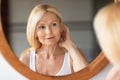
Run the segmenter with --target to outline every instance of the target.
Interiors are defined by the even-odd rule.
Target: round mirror
[[[29,78],[30,79],[35,79],[36,77],[36,80],[43,79],[48,80],[52,80],[56,79],[61,80],[66,79],[73,80],[75,76],[77,80],[79,79],[83,79],[83,80],[91,78],[93,76],[101,70],[108,62],[106,58],[104,56],[102,52],[98,55],[100,56],[96,56],[98,57],[94,59],[87,67],[80,71],[75,73],[68,76],[56,77],[48,76],[44,76],[40,74],[36,73],[32,71],[20,62],[16,56],[14,55],[9,46],[7,43],[7,42],[2,31],[2,27],[0,27],[1,42],[0,43],[1,51],[3,54],[6,60],[8,60],[9,63],[18,71],[22,74]],[[3,8],[2,11],[3,13],[2,14],[5,12],[4,8],[2,7]],[[72,29],[76,31],[77,29],[78,28],[74,28]],[[6,3],[6,2],[2,0],[2,3]],[[2,17],[2,21],[4,16],[7,16],[5,15],[3,16]],[[86,30],[85,28],[86,31],[88,29],[89,30],[88,26]],[[67,25],[69,25],[70,23],[67,24],[67,21],[66,24]],[[12,48],[14,51],[15,53],[15,49]],[[24,67],[24,70],[21,69]],[[8,36],[8,40],[10,39]],[[9,55],[6,53],[10,53]],[[79,30],[82,29],[81,27]],[[71,29],[73,28],[71,27],[70,27]],[[1,5],[4,6],[6,5]],[[11,44],[9,41],[8,42]],[[4,21],[2,22],[4,23]],[[4,24],[2,25],[4,26]],[[72,24],[73,26],[73,23]],[[99,66],[100,65],[102,66]],[[34,76],[31,76],[32,75]]]

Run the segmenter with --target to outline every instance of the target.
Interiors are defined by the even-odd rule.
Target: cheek
[[[44,34],[40,32],[37,32],[37,36],[40,42],[44,37]]]
[[[56,38],[59,40],[61,38],[61,34],[59,29],[58,31],[56,30],[54,34],[55,34]]]

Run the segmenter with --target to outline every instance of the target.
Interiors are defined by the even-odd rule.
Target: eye
[[[57,24],[55,21],[53,24],[52,22],[52,25],[53,27],[58,25]]]
[[[41,26],[40,26],[37,28],[42,30],[45,29],[45,26],[43,25]]]

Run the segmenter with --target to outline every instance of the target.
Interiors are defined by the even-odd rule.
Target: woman
[[[61,16],[59,12],[55,7],[48,4],[39,4],[33,9],[29,17],[27,25],[27,37],[28,41],[31,46],[32,47],[28,49],[23,52],[20,58],[20,59],[22,62],[33,70],[37,72],[42,74],[54,76],[58,76],[67,75],[80,70],[87,66],[87,62],[85,58],[79,50],[72,41],[70,37],[69,30],[62,22],[62,20]]]
[[[120,3],[114,3],[110,4],[102,8],[97,14],[94,20],[94,29],[96,33],[99,43],[106,56],[110,61],[113,65],[113,67],[108,74],[106,80],[120,80]]]

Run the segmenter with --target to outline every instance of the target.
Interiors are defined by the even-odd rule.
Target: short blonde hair
[[[110,4],[104,7],[99,11],[95,17],[94,22],[94,29],[96,33],[96,35],[98,39],[100,45],[102,49],[107,57],[113,64],[118,65],[120,66],[120,3],[113,3],[111,4]]]
[[[35,34],[36,26],[38,22],[43,16],[46,12],[51,12],[55,14],[60,20],[62,22],[61,14],[60,13],[54,6],[47,4],[40,4],[36,6],[32,11],[29,17],[27,25],[27,32],[26,30],[27,34],[27,39],[32,48],[36,49],[40,47],[41,45],[41,44],[35,36]]]

